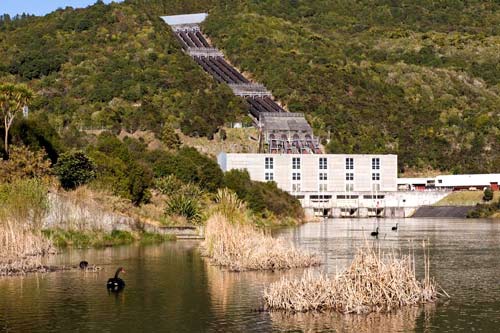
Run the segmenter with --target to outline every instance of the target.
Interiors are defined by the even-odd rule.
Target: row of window
[[[265,180],[268,181],[273,181],[274,179],[274,174],[271,172],[266,172],[265,175]],[[328,174],[326,173],[319,173],[319,179],[320,181],[324,181],[328,180]],[[354,181],[354,173],[346,173],[345,181]],[[294,172],[293,174],[292,172],[292,180],[301,180],[301,173]],[[380,173],[372,173],[372,178],[371,176],[372,181],[380,181]]]
[[[274,169],[274,157],[265,157],[265,169],[270,170]],[[292,157],[292,169],[296,170],[301,169],[301,161],[300,157]],[[345,170],[354,170],[354,158],[345,158]],[[324,157],[319,157],[319,169],[324,170],[328,169],[328,160]],[[380,158],[372,158],[372,170],[380,170]]]
[[[345,191],[348,192],[353,192],[354,190],[354,184],[352,183],[346,183],[345,186]],[[300,192],[301,188],[301,184],[299,183],[293,183],[292,186],[292,191],[295,192]],[[319,185],[319,192],[327,192],[328,190],[328,185],[323,183],[322,183],[320,184]],[[375,191],[380,191],[380,184],[376,183],[377,184],[372,184],[372,190]],[[373,196],[376,197],[378,196]]]

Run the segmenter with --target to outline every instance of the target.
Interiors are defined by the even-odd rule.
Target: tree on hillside
[[[168,149],[174,150],[178,150],[182,143],[179,136],[175,131],[173,127],[169,124],[165,124],[163,128],[161,137],[162,141]]]
[[[31,100],[33,96],[33,92],[25,85],[17,85],[8,83],[6,84],[0,84],[0,111],[4,120],[4,127],[5,131],[4,146],[6,154],[8,155],[8,134],[17,113],[21,112],[24,106],[26,106]]]
[[[93,161],[81,151],[70,151],[61,155],[55,167],[55,171],[63,188],[67,190],[72,189],[85,184],[95,178],[96,174],[96,167]]]

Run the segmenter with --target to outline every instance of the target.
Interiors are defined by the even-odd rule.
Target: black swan
[[[87,269],[88,265],[88,262],[86,261],[81,261],[79,264],[79,268],[83,270]]]
[[[118,268],[115,274],[114,278],[112,278],[108,279],[107,286],[108,291],[117,292],[121,291],[125,286],[125,282],[120,278],[118,277],[119,273],[123,272],[125,273],[124,269],[122,267]]]
[[[397,231],[398,229],[398,224],[397,222],[395,227],[394,225],[391,230],[393,231]]]
[[[371,236],[373,236],[377,237],[379,234],[379,226],[378,228],[377,226],[376,231],[371,232]]]

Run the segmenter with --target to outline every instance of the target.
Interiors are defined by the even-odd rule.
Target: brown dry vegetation
[[[39,258],[54,251],[51,242],[44,238],[41,233],[42,219],[48,208],[48,203],[45,185],[41,181],[28,179],[9,184],[0,184],[0,275],[5,275],[16,274],[40,269],[45,270]]]
[[[291,280],[284,278],[272,284],[265,290],[264,299],[268,310],[281,310],[293,312],[323,311],[330,310],[342,313],[354,313],[387,312],[405,306],[434,302],[438,297],[437,285],[430,276],[428,255],[424,258],[425,266],[425,277],[421,282],[416,278],[415,269],[415,260],[413,255],[401,256],[394,253],[385,254],[372,248],[365,247],[359,250],[349,268],[345,271],[331,278],[324,275],[307,272],[299,279]]]
[[[211,258],[216,265],[224,266],[233,271],[256,270],[275,270],[315,266],[320,264],[319,258],[315,255],[296,248],[291,244],[285,240],[273,238],[269,235],[251,225],[247,224],[232,223],[224,216],[220,214],[214,214],[207,222],[205,233],[205,240],[202,246],[206,255]]]
[[[187,146],[196,148],[199,151],[208,155],[217,156],[220,152],[233,153],[258,153],[258,130],[252,127],[253,128],[224,128],[227,135],[226,139],[222,140],[219,133],[215,135],[213,141],[203,137],[192,137],[184,135],[180,132],[178,133],[183,144]]]
[[[277,270],[320,265],[320,261],[316,254],[297,249],[290,243],[282,239],[276,239],[255,226],[255,217],[243,201],[239,199],[235,193],[227,189],[217,191],[216,203],[211,210],[211,215],[205,226],[205,240],[201,246],[205,255],[211,258],[216,265],[227,267],[230,271],[257,270]]]

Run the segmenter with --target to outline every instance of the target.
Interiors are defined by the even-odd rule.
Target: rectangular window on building
[[[328,179],[327,174],[327,173],[320,172],[319,175],[319,180],[326,180]]]
[[[372,173],[372,181],[379,181],[380,179],[380,173]]]
[[[372,170],[380,170],[380,158],[372,158]]]
[[[299,173],[292,173],[292,180],[301,180],[301,174]]]
[[[292,169],[300,169],[301,167],[300,163],[300,159],[299,157],[296,157],[292,158]]]
[[[345,161],[345,166],[346,170],[353,170],[354,168],[354,159],[352,158],[346,158]]]
[[[272,173],[265,173],[265,180],[268,181],[273,181],[274,179],[274,174]]]
[[[274,167],[274,161],[272,157],[266,157],[265,160],[265,169],[270,170],[272,170]]]
[[[300,184],[292,184],[292,191],[295,192],[300,192],[301,190]]]
[[[325,192],[329,191],[327,189],[327,184],[319,184],[319,192]]]
[[[354,184],[350,183],[347,183],[346,186],[346,190],[347,192],[351,192],[354,191]]]
[[[354,179],[354,174],[352,173],[346,173],[346,181],[353,181]]]
[[[380,184],[378,183],[374,183],[376,184],[372,184],[372,190],[375,191],[380,191]]]
[[[320,158],[319,159],[319,169],[322,170],[326,170],[328,166],[327,163],[327,159],[328,158],[322,157]]]

